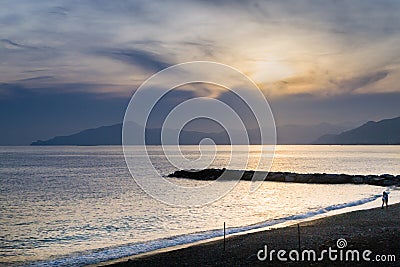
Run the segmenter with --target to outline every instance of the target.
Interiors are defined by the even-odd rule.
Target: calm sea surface
[[[178,208],[161,203],[151,198],[138,187],[130,175],[125,163],[121,148],[116,146],[98,147],[0,147],[0,264],[15,265],[83,265],[172,245],[184,243],[219,235],[224,221],[232,231],[239,231],[249,225],[259,224],[282,218],[290,219],[294,215],[311,215],[322,210],[376,198],[384,188],[366,185],[320,185],[265,182],[255,193],[249,193],[249,182],[243,181],[223,198],[211,204],[197,208]],[[390,174],[400,175],[400,146],[277,146],[272,171],[286,171],[304,173]],[[153,163],[163,176],[175,170],[166,160],[159,146],[148,148]],[[218,146],[217,156],[211,167],[224,167],[229,160],[230,150],[228,146]],[[184,146],[183,153],[189,158],[199,156],[198,146]],[[139,170],[144,159],[144,155],[134,155]],[[186,185],[197,186],[207,182],[185,180]],[[260,146],[251,146],[251,151],[257,154]],[[247,168],[252,169],[256,167],[251,158]],[[174,183],[177,179],[169,178]]]

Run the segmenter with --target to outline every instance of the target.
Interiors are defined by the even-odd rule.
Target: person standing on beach
[[[388,205],[388,193],[384,191],[382,195],[382,210],[384,207],[385,204],[387,209]]]

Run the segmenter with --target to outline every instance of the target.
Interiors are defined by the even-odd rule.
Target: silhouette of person
[[[388,205],[388,193],[384,191],[382,195],[382,207],[381,207],[383,210],[385,204],[387,209]]]

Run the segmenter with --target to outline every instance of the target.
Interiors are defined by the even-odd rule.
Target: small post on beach
[[[300,254],[301,252],[301,245],[300,230],[300,224],[297,224],[297,228],[298,232],[297,230],[298,234],[298,250]]]
[[[226,234],[226,224],[224,221],[224,235],[223,250],[225,251],[226,246],[225,242]]]

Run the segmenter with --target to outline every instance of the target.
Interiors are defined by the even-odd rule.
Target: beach
[[[224,240],[218,240],[165,251],[158,251],[106,263],[102,265],[118,267],[123,266],[250,266],[340,266],[344,265],[353,266],[400,266],[400,216],[400,204],[395,204],[383,209],[379,207],[367,210],[360,210],[304,222],[297,225],[257,232],[227,237],[224,250]],[[315,250],[317,257],[317,261],[307,261],[308,257],[306,252],[305,257],[306,261],[301,261],[301,255],[298,261],[291,261],[288,256],[291,250],[299,250],[298,230],[300,230],[300,251],[307,250]],[[270,250],[285,250],[286,254],[281,258],[287,258],[287,262],[279,261],[275,252],[270,261]],[[332,256],[337,255],[336,261],[332,261],[326,251],[322,260],[318,261],[323,250],[329,250],[330,246],[332,250]],[[357,261],[356,254],[348,253],[347,262],[345,254],[349,250],[358,250],[360,261]],[[262,259],[265,255],[265,246],[267,246],[267,256],[264,261],[258,260],[257,253]],[[340,244],[342,248],[338,249],[337,245],[338,239],[342,239]],[[340,261],[340,250],[344,252]],[[294,259],[296,254],[292,253]],[[372,253],[364,252],[367,250]]]

